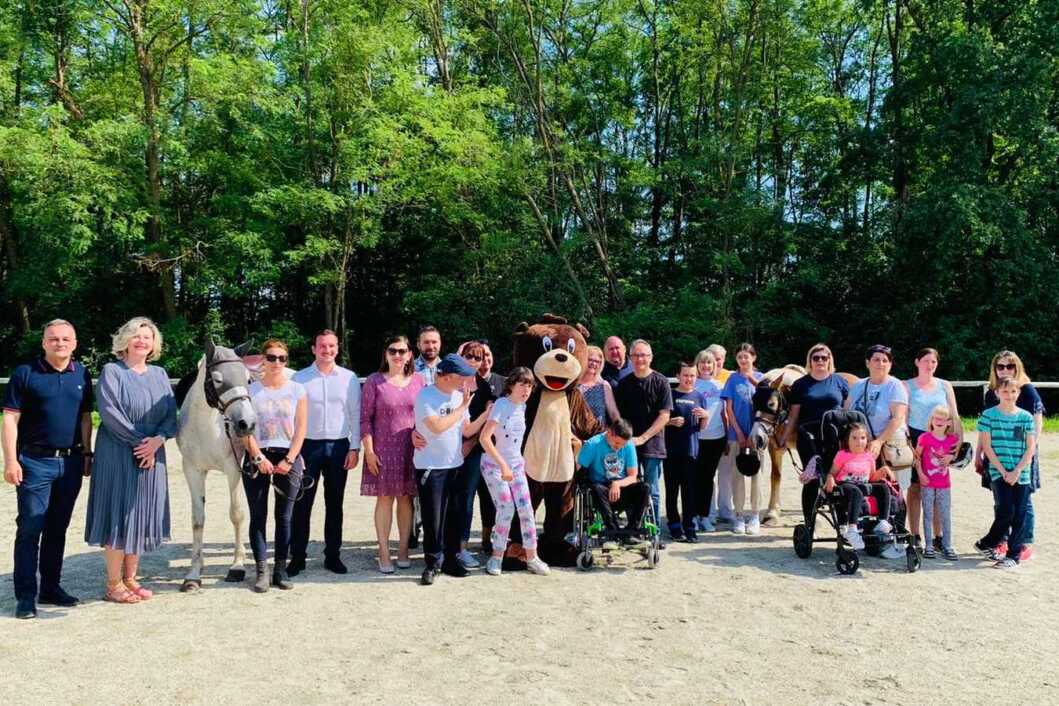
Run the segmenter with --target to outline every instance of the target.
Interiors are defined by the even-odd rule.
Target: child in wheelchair
[[[840,534],[855,551],[865,549],[865,543],[858,529],[862,509],[866,498],[873,498],[875,502],[872,514],[879,518],[872,530],[878,535],[887,535],[894,528],[887,519],[890,515],[892,497],[890,487],[880,480],[893,472],[887,467],[876,468],[875,459],[868,449],[869,440],[867,427],[859,423],[851,423],[842,447],[835,456],[832,466],[832,473],[828,475],[824,489],[829,493],[837,490],[843,501],[845,523],[839,527]]]
[[[603,549],[617,549],[615,539],[619,538],[628,545],[637,545],[641,543],[642,519],[647,508],[649,496],[647,486],[639,480],[635,447],[629,441],[632,436],[632,427],[623,419],[618,419],[610,423],[605,432],[597,435],[584,443],[577,457],[579,484],[590,491],[594,506],[601,516],[606,534]],[[627,517],[627,526],[623,529],[618,526],[617,514],[623,510]]]

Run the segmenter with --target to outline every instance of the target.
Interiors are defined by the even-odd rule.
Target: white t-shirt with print
[[[288,380],[283,386],[277,389],[268,388],[259,382],[252,383],[248,391],[257,416],[255,437],[260,448],[289,448],[294,434],[296,409],[298,402],[306,396],[306,391],[301,384]]]
[[[515,404],[508,397],[503,397],[495,401],[489,416],[489,420],[497,422],[497,427],[494,433],[495,445],[502,458],[509,464],[517,462],[522,460],[522,443],[526,431],[525,404]]]

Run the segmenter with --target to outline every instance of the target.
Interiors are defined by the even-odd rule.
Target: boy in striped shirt
[[[1017,569],[1025,537],[1025,518],[1031,490],[1030,469],[1036,444],[1034,417],[1015,405],[1021,386],[1014,378],[1000,380],[997,390],[999,404],[984,411],[977,425],[981,446],[989,463],[988,471],[994,496],[994,520],[988,534],[976,543],[975,547],[987,557],[996,560],[995,568]],[[1009,537],[1006,556],[997,555],[996,549],[1005,536]]]

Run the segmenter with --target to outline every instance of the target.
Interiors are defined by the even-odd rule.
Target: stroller
[[[836,567],[841,575],[854,575],[859,567],[859,556],[839,531],[845,515],[844,501],[838,490],[827,492],[824,488],[824,482],[840,447],[840,442],[846,435],[851,424],[857,422],[867,425],[863,414],[857,411],[838,410],[825,413],[819,424],[804,425],[798,431],[811,440],[815,453],[814,460],[818,478],[803,478],[803,482],[817,484],[817,490],[811,514],[811,525],[797,524],[793,534],[794,551],[799,558],[808,559],[815,543],[836,542]],[[920,568],[921,560],[910,534],[905,527],[905,509],[899,493],[891,486],[891,516],[887,518],[878,517],[875,498],[866,497],[857,529],[863,533],[866,554],[877,557],[888,544],[905,545],[906,568],[911,574]],[[822,517],[834,532],[834,537],[817,537],[817,517]],[[884,518],[893,526],[890,532],[880,534],[875,531],[877,524]]]
[[[575,479],[574,529],[571,543],[579,549],[575,564],[580,570],[587,571],[594,565],[597,552],[608,565],[613,561],[615,550],[609,549],[604,544],[612,541],[618,543],[619,551],[634,551],[640,553],[650,569],[656,568],[661,557],[661,532],[649,498],[642,519],[641,535],[645,537],[645,543],[630,547],[624,546],[622,540],[629,538],[634,531],[627,527],[611,531],[605,526],[602,515],[594,505],[592,485],[583,469],[579,469]]]

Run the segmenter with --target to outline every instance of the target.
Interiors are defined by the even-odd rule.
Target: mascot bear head
[[[561,391],[569,389],[575,385],[587,363],[587,346],[588,330],[580,324],[570,325],[566,318],[546,313],[537,324],[530,325],[523,321],[516,329],[514,341],[513,365],[530,368],[544,388],[553,391]]]

